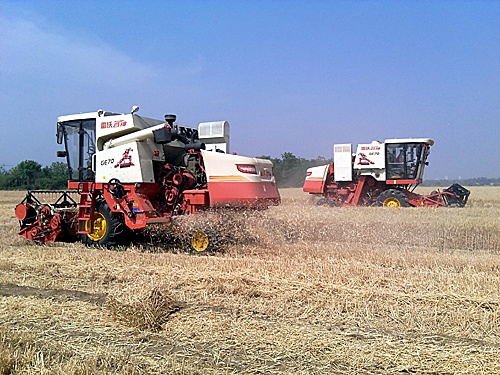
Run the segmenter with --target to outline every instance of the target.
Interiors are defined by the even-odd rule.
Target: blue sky
[[[500,177],[500,1],[160,1],[0,0],[0,97],[3,109],[0,119],[0,166],[10,167],[30,158],[46,166],[56,160],[55,125],[57,116],[101,109],[127,113],[133,105],[138,105],[143,116],[162,118],[165,113],[175,113],[182,124],[194,126],[203,121],[228,120],[231,125],[231,149],[243,155],[280,157],[286,151],[305,158],[331,157],[333,143],[367,143],[388,138],[429,137],[435,141],[425,178]]]

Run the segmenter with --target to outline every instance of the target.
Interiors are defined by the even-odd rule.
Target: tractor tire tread
[[[109,248],[124,244],[128,241],[130,232],[123,222],[121,217],[112,213],[108,205],[104,199],[97,199],[95,206],[95,210],[100,212],[106,220],[107,228],[106,234],[98,241],[94,241],[85,234],[81,234],[81,239],[84,244],[90,247],[99,246]]]

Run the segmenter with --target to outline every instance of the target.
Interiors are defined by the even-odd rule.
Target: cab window
[[[420,161],[420,154],[423,147],[419,144],[386,144],[386,179],[415,179],[418,168],[418,165]]]
[[[69,121],[58,124],[58,138],[64,142],[68,166],[70,174],[70,180],[77,181],[93,181],[95,176],[92,167],[92,158],[96,151],[95,143],[96,119],[88,119],[86,120]]]

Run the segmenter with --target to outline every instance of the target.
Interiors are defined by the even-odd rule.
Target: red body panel
[[[228,205],[235,206],[243,206],[259,208],[266,207],[273,205],[278,205],[280,202],[280,196],[276,184],[269,181],[258,182],[230,181],[217,181],[213,182],[208,182],[208,188],[211,206],[224,206]]]
[[[314,194],[322,194],[324,190],[325,182],[325,180],[321,178],[307,178],[304,183],[303,187],[303,191],[306,192]]]
[[[148,224],[157,223],[169,223],[174,216],[191,213],[214,206],[233,206],[240,207],[261,208],[279,204],[281,200],[275,182],[216,181],[208,183],[208,188],[189,190],[178,189],[174,187],[166,188],[160,183],[120,184],[124,191],[121,197],[112,193],[112,188],[108,184],[88,182],[68,182],[68,187],[80,191],[81,195],[79,218],[80,223],[78,233],[85,234],[85,222],[92,216],[96,195],[102,195],[112,212],[123,214],[125,225],[132,230],[145,228]]]
[[[199,189],[201,190],[185,190],[183,193],[188,205],[201,206],[208,206],[209,204],[209,194],[208,190],[204,189]]]
[[[386,180],[386,184],[389,185],[416,185],[420,183],[421,181],[415,179],[405,180],[400,179],[398,180],[394,180],[390,179],[392,180]]]

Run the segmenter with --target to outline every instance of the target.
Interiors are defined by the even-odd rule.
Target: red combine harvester
[[[212,209],[261,209],[280,204],[280,196],[275,182],[272,161],[229,154],[229,124],[225,121],[200,123],[197,128],[189,128],[176,123],[176,115],[165,115],[164,121],[140,116],[136,114],[138,107],[134,107],[129,115],[101,111],[59,117],[57,125],[57,142],[64,145],[66,151],[59,151],[58,156],[66,158],[69,170],[68,191],[29,191],[15,211],[21,227],[19,234],[29,240],[41,243],[80,239],[88,245],[111,246],[126,242],[131,232],[140,231],[150,224],[171,224],[175,217],[194,214]],[[199,253],[214,250],[213,230],[199,227],[187,235],[189,249]],[[49,204],[44,201],[49,196],[53,198]]]
[[[411,138],[407,139],[389,139],[382,143],[377,141],[367,144],[358,144],[356,153],[352,154],[352,144],[334,144],[334,161],[328,165],[309,168],[304,182],[303,191],[324,197],[317,201],[317,205],[342,206],[366,206],[407,207],[412,206],[416,207],[427,206],[435,207],[448,206],[465,207],[470,192],[459,184],[454,184],[441,192],[433,192],[429,195],[423,196],[414,192],[415,188],[423,181],[424,167],[428,165],[427,158],[434,140],[426,138]]]

